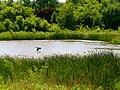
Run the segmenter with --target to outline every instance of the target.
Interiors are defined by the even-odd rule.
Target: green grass
[[[120,88],[120,55],[115,54],[111,52],[98,52],[100,53],[95,53],[83,56],[77,55],[54,55],[49,57],[39,58],[22,58],[6,56],[1,56],[0,59],[0,89],[9,90],[19,90],[119,90]]]
[[[26,32],[20,31],[22,32],[6,32],[0,33],[0,40],[42,40],[46,39],[51,40],[55,39],[53,40],[62,39],[77,39],[88,40],[92,40],[105,41],[116,44],[120,44],[120,33],[115,31],[110,32],[106,32],[105,31],[103,32],[84,31],[69,31],[53,32],[44,32],[46,33],[42,32]]]

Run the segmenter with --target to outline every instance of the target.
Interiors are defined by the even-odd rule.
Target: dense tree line
[[[66,0],[66,3],[59,3],[58,0],[17,0],[16,2],[12,0],[4,1],[2,1],[0,0],[0,32],[13,31],[44,31],[42,32],[51,31],[56,31],[62,29],[66,29],[75,30],[80,28],[81,27],[85,27],[94,28],[99,27],[102,29],[107,29],[111,28],[112,29],[117,30],[120,25],[120,1],[118,0]]]

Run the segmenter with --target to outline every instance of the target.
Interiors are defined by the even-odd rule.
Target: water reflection
[[[32,57],[42,57],[51,55],[56,54],[83,54],[81,55],[87,54],[93,52],[97,52],[102,50],[111,51],[116,53],[120,53],[120,45],[106,44],[104,42],[98,41],[79,40],[22,40],[20,41],[0,41],[0,55],[4,55],[6,54],[11,56],[15,56]],[[42,48],[38,51],[36,51],[37,48],[35,47],[40,47]]]

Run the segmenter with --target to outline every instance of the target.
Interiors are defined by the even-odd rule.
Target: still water
[[[120,53],[120,45],[107,44],[107,43],[101,41],[97,41],[81,40],[20,40],[16,41],[0,41],[0,56],[3,55],[17,56],[22,57],[40,57],[49,56],[55,54],[80,54],[82,55],[94,52],[105,51],[111,51],[116,53]],[[37,51],[36,52],[37,48],[35,47],[41,47],[41,50]]]

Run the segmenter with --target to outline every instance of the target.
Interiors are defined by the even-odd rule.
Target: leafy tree
[[[31,2],[30,0],[21,0],[23,1],[23,5],[26,6],[30,6]]]
[[[18,25],[19,29],[18,31],[20,30],[24,30],[23,29],[24,18],[21,16],[16,16],[15,24]],[[17,27],[17,26],[16,25],[16,27]]]
[[[11,21],[15,21],[16,17],[17,16],[21,15],[23,18],[30,17],[30,15],[34,14],[33,13],[33,9],[29,7],[25,7],[21,5],[13,5],[15,6],[11,7],[8,6],[4,9],[0,11],[0,21],[4,21],[6,19],[10,19]]]
[[[4,23],[0,23],[0,33],[5,31],[5,28],[3,24]]]
[[[54,12],[51,17],[51,23],[57,23],[56,17],[57,19],[57,14],[58,13]]]
[[[61,29],[60,28],[58,25],[59,24],[51,24],[53,25],[49,28],[49,32],[60,32]]]
[[[17,32],[22,30],[20,29],[18,24],[15,22],[14,21],[13,27],[14,25],[14,29],[11,31]]]
[[[57,21],[59,25],[61,28],[74,29],[76,28],[76,23],[74,15],[74,11],[75,9],[73,4],[71,3],[67,3],[69,4],[64,4],[59,10],[59,12],[57,16]]]
[[[50,30],[48,29],[52,26],[45,20],[42,20],[41,25],[40,23],[41,27],[41,31],[45,32],[48,31]]]
[[[103,11],[103,21],[105,25],[106,30],[107,29],[110,28],[114,29],[118,29],[118,26],[120,26],[120,3],[112,3],[114,4],[109,4],[108,7],[104,8]]]
[[[72,3],[76,6],[85,4],[90,2],[97,1],[95,0],[66,0],[67,3],[71,2]]]
[[[5,7],[6,9],[6,4],[2,2],[0,2],[0,11],[4,9]]]
[[[29,17],[24,20],[24,24],[23,27],[24,25],[24,30],[27,31],[32,31],[32,28],[35,28],[36,24],[36,22],[35,22],[33,17]]]
[[[102,9],[102,5],[98,3],[98,2],[94,0],[95,1],[92,1],[77,7],[75,11],[76,24],[78,25],[78,26],[82,24],[84,26],[94,27],[97,26],[102,26],[102,15],[101,11]]]
[[[112,2],[112,0],[102,0],[101,3],[103,8],[105,8],[109,6]]]
[[[42,8],[50,7],[51,8],[56,8],[56,7],[58,3],[58,1],[56,0],[36,0],[37,5],[39,9]]]
[[[46,32],[47,31],[48,31],[51,26],[51,24],[50,24],[45,20],[41,20],[39,17],[33,16],[26,18],[23,23],[24,31],[28,31],[26,32],[31,31],[32,33],[33,30]]]
[[[14,30],[14,26],[13,22],[8,19],[5,19],[5,21],[3,21],[3,24],[5,28],[5,32],[6,31]]]
[[[13,4],[13,0],[9,0],[6,2],[7,6],[12,6]]]
[[[41,9],[36,11],[35,13],[37,16],[38,17],[39,17],[46,20],[50,23],[51,17],[52,15],[55,11],[55,9],[51,8],[44,8],[46,9]]]
[[[6,19],[10,19],[11,21],[15,20],[15,16],[14,11],[12,7],[7,6],[6,8],[0,11],[0,17],[1,15],[0,20],[0,21],[4,21]]]
[[[37,1],[32,3],[36,4],[35,3],[37,4],[33,6],[35,6],[35,11],[36,9],[35,13],[37,16],[48,21],[50,23],[51,18],[52,14],[56,11],[56,8],[58,4],[58,0],[35,0]]]
[[[83,2],[87,0],[66,0],[67,3],[71,2],[72,3],[76,5],[76,4],[80,4],[85,3]]]
[[[111,3],[116,2],[116,3],[120,2],[120,0],[96,0],[100,2],[98,3],[107,3],[105,2],[109,3],[107,2]]]
[[[33,15],[34,11],[32,8],[23,6],[21,5],[14,5],[13,8],[14,12],[16,16],[20,15],[24,17],[22,18],[31,17],[29,16]]]

